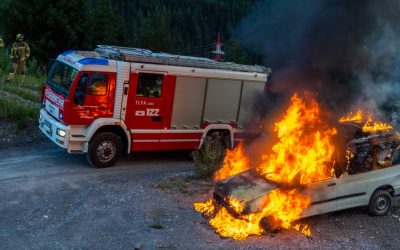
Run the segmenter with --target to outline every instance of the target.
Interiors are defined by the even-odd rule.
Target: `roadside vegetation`
[[[11,63],[9,59],[9,48],[0,49],[0,121],[9,121],[17,123],[18,128],[24,128],[32,121],[37,119],[39,114],[41,90],[43,83],[45,80],[45,74],[43,68],[39,66],[39,65],[35,59],[28,60],[27,67],[27,71],[25,81],[20,83],[18,73],[13,81],[7,84],[6,80],[11,69]]]

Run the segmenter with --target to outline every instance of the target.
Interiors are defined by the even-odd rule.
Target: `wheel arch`
[[[131,137],[129,132],[124,122],[117,119],[97,119],[93,124],[89,126],[86,132],[86,137],[89,138],[89,142],[99,134],[103,132],[111,132],[115,134],[121,138],[121,140],[123,148],[122,152],[130,153],[131,141]]]
[[[392,197],[393,199],[394,195],[394,190],[393,186],[386,184],[388,185],[383,185],[375,189],[372,193],[370,199],[371,200],[373,195],[375,195],[373,194],[380,190],[384,190],[389,192],[389,193]]]
[[[203,132],[198,148],[199,150],[203,144],[205,137],[210,134],[214,132],[221,132],[225,135],[229,136],[230,140],[229,145],[230,143],[229,148],[233,148],[234,142],[234,132],[232,126],[231,126],[227,124],[210,124],[212,125],[208,125],[203,131]]]

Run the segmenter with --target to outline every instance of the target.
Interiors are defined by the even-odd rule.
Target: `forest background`
[[[22,33],[31,47],[33,57],[42,64],[55,57],[61,52],[68,49],[78,49],[91,50],[98,44],[126,46],[144,48],[156,51],[198,56],[211,57],[210,53],[215,47],[216,36],[219,32],[224,42],[224,49],[226,53],[226,60],[241,63],[254,63],[258,60],[257,55],[241,50],[235,37],[235,27],[243,16],[247,14],[255,4],[256,0],[203,0],[199,1],[185,0],[92,0],[88,1],[78,0],[60,0],[56,1],[44,0],[0,0],[0,34],[9,48],[17,33]]]

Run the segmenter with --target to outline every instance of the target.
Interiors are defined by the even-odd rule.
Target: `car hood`
[[[265,179],[260,176],[255,170],[248,170],[230,177],[219,182],[216,185],[214,193],[214,197],[227,208],[230,199],[235,199],[240,202],[244,208],[243,214],[244,213],[256,212],[254,211],[259,209],[252,204],[261,202],[268,193],[273,190],[277,188],[276,184],[269,182]]]

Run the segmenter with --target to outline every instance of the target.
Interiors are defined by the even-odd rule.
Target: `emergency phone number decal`
[[[159,116],[159,109],[152,108],[148,108],[145,110],[136,110],[135,112],[135,116],[149,116],[153,117],[155,116]]]

